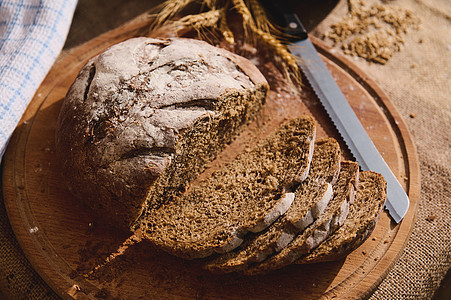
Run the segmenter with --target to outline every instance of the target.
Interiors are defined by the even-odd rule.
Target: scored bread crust
[[[56,132],[56,148],[65,178],[72,193],[100,214],[106,216],[116,226],[128,229],[141,213],[149,190],[157,178],[182,154],[179,150],[182,136],[191,130],[196,130],[200,123],[209,123],[213,118],[224,120],[223,127],[229,130],[216,140],[218,145],[198,160],[200,164],[212,160],[223,144],[230,142],[240,126],[252,119],[265,101],[268,85],[264,77],[250,61],[223,49],[212,46],[205,42],[191,39],[156,39],[140,37],[131,39],[113,46],[89,61],[80,72],[65,98],[59,117]],[[193,178],[203,167],[199,165],[191,169]],[[227,102],[233,106],[234,101],[241,102],[234,107],[227,107]]]
[[[306,223],[313,215],[316,219],[323,211],[328,202],[332,197],[332,185],[338,176],[341,158],[341,152],[338,143],[332,138],[319,140],[315,143],[315,147],[309,175],[305,181],[295,188],[295,201],[284,215],[269,227],[268,230],[257,235],[248,236],[242,246],[234,251],[220,256],[206,263],[204,268],[214,272],[223,273],[242,270],[247,267],[248,264],[263,261],[267,256],[284,248],[293,239],[296,234],[304,229],[308,224]],[[303,219],[305,223],[305,227],[295,227],[292,223],[293,219]]]
[[[359,181],[359,185],[354,204],[350,206],[350,211],[348,217],[342,226],[316,248],[306,255],[296,261],[297,264],[316,263],[320,262],[333,261],[341,259],[353,251],[363,243],[372,232],[376,224],[385,202],[387,185],[385,180],[382,175],[369,171],[360,172]]]
[[[253,275],[262,274],[279,269],[293,263],[303,255],[309,252],[316,247],[323,241],[335,230],[342,225],[348,214],[349,210],[349,206],[354,200],[356,188],[359,176],[359,168],[356,162],[346,161],[341,164],[340,174],[334,190],[334,198],[331,200],[323,214],[301,233],[294,238],[288,245],[279,252],[269,257],[262,262],[251,265],[241,272],[247,275]]]
[[[258,144],[255,148],[248,152],[240,154],[236,159],[182,196],[156,210],[149,211],[143,219],[142,228],[145,238],[165,251],[177,256],[190,259],[206,257],[215,252],[221,253],[233,250],[241,243],[244,235],[250,231],[260,231],[267,227],[289,208],[294,198],[293,193],[286,193],[285,189],[301,178],[310,164],[316,131],[314,120],[310,117],[303,117],[291,121],[283,125],[272,135]]]

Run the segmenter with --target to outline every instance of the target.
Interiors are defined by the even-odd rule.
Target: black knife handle
[[[293,40],[303,40],[308,38],[307,32],[299,19],[299,18],[292,8],[286,3],[286,0],[260,0],[260,1],[267,11],[274,19],[283,29],[286,34]]]

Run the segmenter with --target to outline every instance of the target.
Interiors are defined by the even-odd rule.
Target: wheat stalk
[[[233,33],[227,23],[227,14],[228,6],[226,6],[222,8],[219,23],[219,30],[224,38],[225,41],[230,44],[234,44],[235,42],[234,34]]]
[[[256,26],[261,30],[270,33],[268,32],[273,32],[281,37],[281,33],[269,20],[264,9],[258,0],[247,0],[248,5],[249,9],[252,14],[255,21]]]
[[[219,32],[225,41],[231,44],[235,43],[234,35],[228,24],[227,14],[233,10],[237,12],[242,18],[242,27],[244,31],[244,38],[254,45],[261,44],[274,52],[273,61],[281,70],[286,78],[290,80],[292,78],[300,82],[300,76],[296,58],[288,51],[286,46],[282,42],[282,33],[269,21],[263,8],[257,0],[168,0],[162,4],[160,12],[156,15],[153,26],[155,28],[167,23],[191,3],[198,3],[207,11],[197,14],[184,16],[179,20],[172,23],[180,28],[191,28],[197,32],[200,38],[209,42],[211,36],[215,36],[215,33]]]
[[[176,25],[183,27],[190,27],[196,31],[200,39],[210,42],[210,36],[215,36],[215,29],[221,27],[217,24],[221,23],[221,17],[225,14],[222,10],[212,10],[202,13],[194,15],[188,15],[175,22],[175,26]]]
[[[177,25],[191,27],[197,31],[204,29],[208,27],[215,27],[217,26],[221,16],[221,10],[211,10],[206,12],[194,15],[189,15],[185,16],[176,22]]]
[[[187,6],[195,0],[168,0],[164,2],[163,2],[159,8],[159,13],[155,15],[155,18],[152,25],[153,28],[157,28],[164,24],[173,17],[180,12]]]
[[[252,18],[251,19],[251,14],[249,10],[245,4],[243,0],[232,0],[232,4],[234,9],[240,14],[243,20],[242,21],[243,28],[245,33],[245,37],[248,38],[250,29],[250,26],[255,25]]]
[[[243,0],[232,0],[234,7],[243,18],[243,25],[246,34],[253,33],[254,37],[250,37],[256,45],[256,40],[259,39],[268,46],[280,57],[282,61],[281,65],[284,72],[285,77],[289,78],[289,68],[292,72],[296,81],[300,81],[299,69],[295,57],[290,53],[285,45],[276,37],[271,32],[271,27],[263,25],[270,21],[263,21],[263,18],[267,19],[266,15],[262,7],[256,2],[253,3],[255,11],[254,13],[258,15],[260,26],[257,23],[252,16],[251,12]]]

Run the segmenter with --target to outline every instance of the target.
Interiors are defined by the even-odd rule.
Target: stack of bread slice
[[[210,255],[214,252],[228,252],[239,246],[248,232],[260,232],[269,226],[289,209],[295,197],[290,187],[294,184],[302,182],[307,176],[312,158],[316,131],[313,119],[309,117],[294,120],[284,125],[276,132],[260,143],[253,149],[240,155],[232,162],[203,182],[182,195],[175,197],[167,204],[148,211],[141,223],[142,230],[146,238],[168,252],[181,257],[192,258],[202,258]]]
[[[361,244],[373,230],[386,198],[386,183],[381,175],[368,171],[360,172],[356,162],[342,160],[338,143],[332,138],[315,140],[315,121],[310,117],[302,117],[283,124],[277,131],[261,142],[253,149],[240,155],[233,161],[196,186],[157,209],[149,210],[141,220],[141,229],[145,238],[168,253],[187,259],[210,257],[203,267],[217,273],[239,272],[250,275],[266,273],[294,263],[299,264],[340,259]]]

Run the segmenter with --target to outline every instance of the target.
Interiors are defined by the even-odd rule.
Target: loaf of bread
[[[241,126],[253,119],[265,101],[268,85],[264,77],[250,61],[227,51],[197,40],[187,39],[168,39],[134,38],[113,46],[89,61],[82,69],[66,96],[59,116],[56,133],[56,144],[65,178],[71,191],[79,199],[119,227],[126,229],[136,225],[144,207],[157,207],[161,204],[156,196],[145,199],[152,187],[157,193],[161,186],[172,197],[185,190],[187,184],[203,170],[206,163],[212,160],[223,147],[233,139]]]
[[[289,189],[306,179],[313,153],[315,134],[315,121],[310,117],[303,117],[291,121],[281,126],[277,131],[261,142],[251,151],[240,154],[235,160],[216,172],[206,180],[183,195],[175,197],[157,209],[148,210],[142,219],[141,226],[144,237],[149,241],[165,251],[182,258],[202,258],[217,252],[228,252],[239,246],[248,232],[260,232],[270,225],[288,210],[294,199],[294,194]],[[159,197],[171,197],[172,195],[163,192]]]

